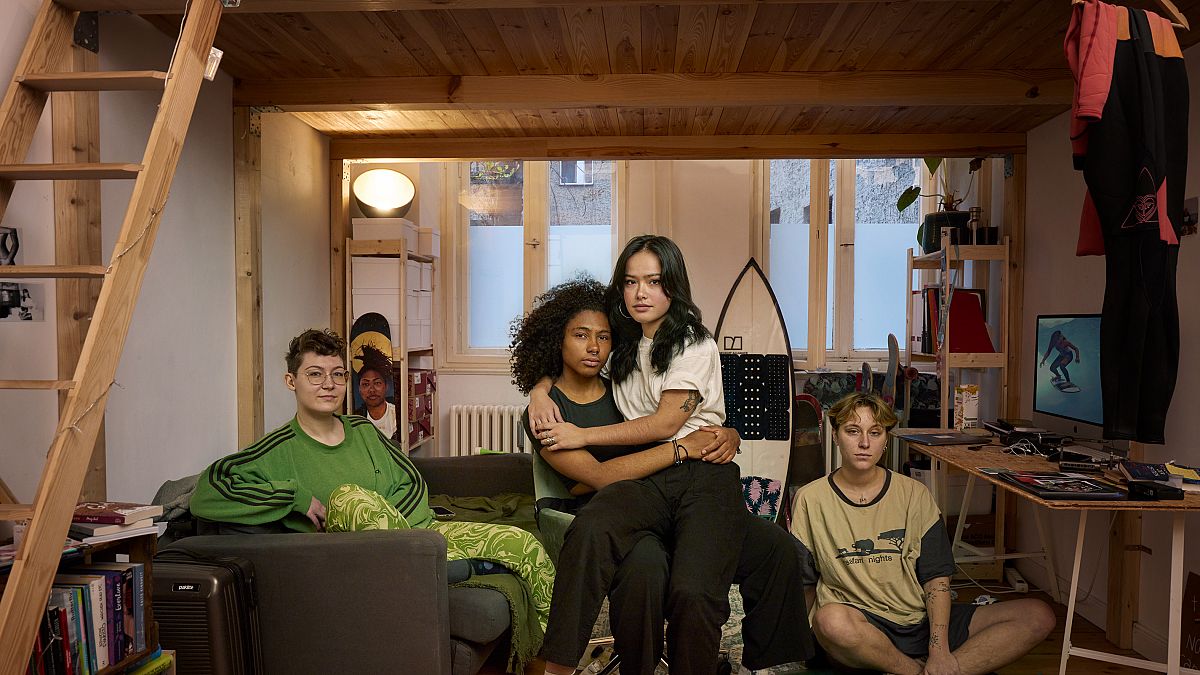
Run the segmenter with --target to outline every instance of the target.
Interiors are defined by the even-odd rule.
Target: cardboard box
[[[409,390],[410,396],[416,396],[429,393],[430,379],[425,375],[432,371],[413,369],[409,371]]]
[[[417,250],[418,254],[436,258],[440,256],[440,233],[432,228],[424,227],[418,228],[417,241],[418,239]]]
[[[415,290],[422,289],[421,274],[421,263],[410,260],[406,262],[406,290],[410,293]]]
[[[366,289],[389,289],[396,293],[400,287],[400,279],[401,267],[395,259],[379,258],[353,257],[351,261],[352,267],[352,282],[354,291]],[[419,268],[416,274],[419,280]]]

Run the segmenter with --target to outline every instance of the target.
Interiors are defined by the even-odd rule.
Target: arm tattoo
[[[931,648],[940,646],[941,642],[941,634],[947,628],[947,624],[935,624],[931,626],[930,638],[928,643]]]
[[[702,398],[698,391],[693,390],[688,392],[688,396],[680,407],[681,410],[690,414],[695,411],[702,399]]]

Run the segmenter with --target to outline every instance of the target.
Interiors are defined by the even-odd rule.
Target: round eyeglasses
[[[334,385],[343,386],[347,383],[349,375],[347,370],[336,370],[327,374],[319,370],[309,370],[304,372],[304,376],[309,383],[314,386],[320,386],[324,384],[327,379],[331,379]]]

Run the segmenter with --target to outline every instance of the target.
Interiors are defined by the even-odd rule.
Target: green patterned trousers
[[[446,537],[449,560],[478,559],[499,563],[517,575],[529,588],[539,623],[544,633],[547,624],[555,574],[554,567],[545,549],[530,532],[517,527],[487,523],[432,521],[429,527]],[[328,501],[326,528],[329,532],[389,529],[408,529],[409,525],[402,515],[378,493],[352,484],[345,484],[334,490]]]

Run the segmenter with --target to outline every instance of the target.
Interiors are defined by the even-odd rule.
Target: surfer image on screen
[[[1072,361],[1080,362],[1080,353],[1079,348],[1068,340],[1061,330],[1055,330],[1051,336],[1044,355],[1040,362],[1039,367],[1044,366],[1051,353],[1057,349],[1058,355],[1050,366],[1052,375],[1051,384],[1064,391],[1072,389],[1078,392],[1078,388],[1073,384],[1067,367]]]
[[[618,474],[579,510],[564,539],[543,654],[547,673],[572,673],[582,655],[604,597],[632,578],[663,598],[661,604],[642,599],[617,601],[611,616],[617,640],[633,631],[635,647],[621,650],[623,672],[652,673],[662,649],[662,621],[667,619],[666,641],[671,667],[679,672],[712,672],[717,664],[721,627],[729,616],[728,591],[735,578],[742,579],[742,590],[764,589],[766,575],[778,583],[747,603],[745,663],[759,667],[808,658],[811,647],[801,589],[793,582],[798,561],[791,538],[758,530],[744,504],[739,473],[730,449],[692,438],[716,437],[724,416],[719,354],[693,302],[682,253],[671,240],[653,235],[633,238],[618,257],[610,284],[596,309],[574,313],[551,339],[559,341],[561,365],[516,381],[521,389],[530,389],[529,430],[549,464],[572,479],[571,456],[584,447],[593,455],[619,447],[629,454],[648,442],[666,450],[666,467],[643,463],[639,474]],[[515,376],[528,349],[543,352],[553,347],[517,333],[513,347]],[[598,377],[610,344],[611,386]],[[607,397],[610,414],[603,420],[592,414]],[[628,575],[626,566],[634,563],[657,573]],[[524,320],[524,326],[536,325],[539,312],[551,312],[542,305]],[[762,575],[757,582],[744,578],[753,572]],[[649,611],[622,611],[622,607],[640,607]]]

